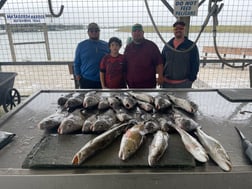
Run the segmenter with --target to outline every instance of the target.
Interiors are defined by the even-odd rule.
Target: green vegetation
[[[217,32],[222,33],[252,33],[252,26],[238,26],[226,25],[224,26],[217,26]],[[173,30],[174,29],[170,26],[158,26],[158,27],[159,32],[172,32]],[[131,26],[121,26],[123,27],[119,27],[118,30],[120,32],[131,32]],[[190,26],[190,32],[193,33],[197,33],[201,30],[201,26]],[[144,29],[145,33],[151,33],[155,32],[155,30],[153,26],[144,26]],[[205,33],[208,33],[212,32],[213,28],[212,26],[207,26],[204,30]]]

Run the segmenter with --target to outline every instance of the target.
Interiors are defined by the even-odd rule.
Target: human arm
[[[157,84],[159,85],[163,84],[163,79],[164,81],[163,76],[163,70],[164,72],[163,68],[164,66],[162,54],[160,52],[157,46],[155,44],[156,48],[155,47],[156,51],[156,59],[155,57],[156,61],[156,75],[158,76],[157,79]]]
[[[107,88],[105,84],[105,73],[100,71],[100,79],[101,85],[103,89],[106,88]]]
[[[163,64],[158,64],[156,67],[156,73],[158,74],[157,83],[159,85],[163,84],[163,79],[164,81],[163,76]]]
[[[107,88],[106,85],[105,78],[106,66],[106,62],[107,56],[105,55],[102,59],[99,66],[100,70],[100,74],[98,75],[100,75],[100,79],[101,85],[103,89],[106,88]]]
[[[80,54],[80,45],[79,43],[76,49],[74,61],[74,71],[75,79],[79,81],[81,77],[80,70],[81,63]]]
[[[191,70],[190,71],[189,80],[193,82],[194,81],[197,79],[197,75],[199,70],[199,54],[197,46],[195,46],[192,50],[192,52],[190,54],[190,63],[191,67],[190,65]]]

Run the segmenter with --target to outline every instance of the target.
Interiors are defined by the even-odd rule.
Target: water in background
[[[74,55],[77,44],[88,37],[85,30],[67,30],[63,31],[48,31],[49,39],[49,43],[52,60],[50,61],[71,61],[74,59]],[[47,61],[46,53],[45,44],[31,44],[29,45],[21,45],[15,46],[17,61]],[[217,42],[218,46],[245,47],[252,46],[251,42],[246,39],[252,38],[252,34],[236,33],[217,33]],[[110,37],[115,36],[121,38],[123,46],[119,52],[123,53],[126,44],[127,38],[131,36],[131,33],[123,32],[118,32],[116,27],[113,29],[101,29],[100,39],[108,41]],[[40,41],[43,40],[43,32],[28,32],[26,33],[13,33],[13,38],[14,42]],[[7,62],[12,61],[11,57],[9,44],[7,34],[2,34],[0,37],[0,43],[2,54],[1,52],[0,62]],[[200,38],[197,44],[201,54],[203,46],[213,46],[213,40],[212,33],[203,33]],[[161,51],[164,45],[156,33],[145,33],[145,38],[149,39],[155,42]],[[162,37],[167,40],[173,37],[173,33],[161,33]],[[197,33],[190,33],[189,37],[193,42],[198,35]]]

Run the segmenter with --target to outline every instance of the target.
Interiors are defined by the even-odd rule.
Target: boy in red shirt
[[[104,56],[100,63],[100,79],[103,90],[105,88],[115,89],[118,88],[126,88],[125,76],[124,69],[124,57],[123,55],[119,53],[119,51],[122,45],[122,41],[118,38],[117,37],[114,37],[110,38],[109,43],[110,54]]]

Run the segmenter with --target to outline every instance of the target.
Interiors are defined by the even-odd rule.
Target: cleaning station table
[[[84,146],[81,144],[81,137],[85,137],[84,133],[76,135],[76,141],[73,135],[63,135],[59,136],[56,134],[50,135],[49,151],[40,152],[42,155],[39,161],[46,162],[45,166],[31,167],[29,163],[25,164],[28,158],[30,163],[29,155],[48,133],[43,130],[40,130],[37,126],[40,121],[56,111],[58,107],[57,100],[60,97],[73,92],[87,92],[84,90],[43,90],[33,95],[15,109],[9,112],[0,118],[0,130],[17,134],[12,141],[0,150],[0,185],[2,189],[17,188],[21,189],[34,188],[39,189],[68,188],[81,189],[85,188],[96,189],[103,189],[120,188],[124,189],[143,188],[148,189],[175,188],[200,189],[225,188],[231,189],[238,188],[251,188],[252,184],[252,165],[243,153],[240,137],[234,127],[239,128],[249,140],[252,140],[252,89],[211,89],[207,90],[189,89],[161,89],[149,90],[136,90],[134,91],[148,93],[154,96],[160,93],[169,93],[195,102],[198,106],[198,110],[193,119],[200,124],[205,132],[219,141],[225,149],[230,157],[232,164],[232,169],[229,173],[224,171],[210,159],[207,163],[201,163],[181,156],[175,157],[177,151],[174,146],[181,144],[179,137],[171,137],[171,142],[167,148],[174,152],[172,156],[173,165],[170,161],[164,161],[164,166],[156,167],[145,166],[147,146],[143,147],[139,152],[142,156],[136,154],[135,163],[131,164],[131,160],[124,162],[117,157],[118,141],[112,144],[107,151],[105,148],[101,153],[102,155],[97,154],[86,164],[91,166],[73,167],[67,165],[67,163],[71,164],[72,155],[67,151],[76,150],[75,146]],[[110,93],[110,90],[101,90],[100,93]],[[119,93],[126,90],[117,90],[112,92]],[[65,162],[57,167],[59,161]],[[107,162],[110,166],[105,166]],[[169,158],[165,155],[164,159]],[[137,166],[140,162],[141,166]]]

